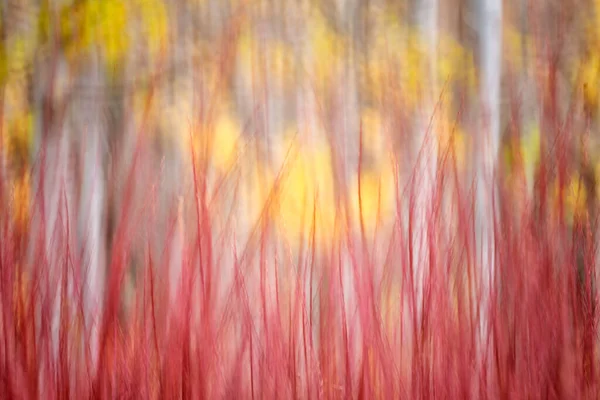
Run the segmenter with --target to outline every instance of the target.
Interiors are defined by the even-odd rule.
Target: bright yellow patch
[[[368,109],[363,111],[361,116],[362,130],[362,147],[364,151],[370,152],[380,155],[385,145],[384,136],[385,135],[382,117],[378,111],[373,109]]]
[[[525,53],[531,61],[536,56],[534,55],[535,47],[531,36],[522,34],[516,27],[509,25],[503,29],[503,44],[507,62],[517,71],[522,71],[530,68],[523,56]]]
[[[579,214],[583,216],[587,214],[587,195],[585,187],[582,180],[580,178],[579,174],[576,173],[571,176],[563,193],[564,209],[564,213],[567,223],[572,223],[575,216]],[[559,195],[559,190],[558,183],[556,182],[553,189],[555,207],[558,211]]]
[[[265,166],[258,162],[252,157],[244,157],[242,161],[241,176],[241,184],[242,182],[240,197],[241,203],[245,206],[242,211],[241,222],[254,227],[263,217],[269,219],[273,210],[271,199],[274,195],[273,190],[273,186],[275,178],[274,174]]]
[[[459,170],[463,170],[466,166],[466,138],[464,133],[456,121],[450,118],[447,112],[440,112],[436,120],[435,131],[438,136],[438,140],[439,150],[442,156],[448,155],[450,162],[456,162],[456,165]]]
[[[600,57],[595,50],[583,63],[581,67],[581,79],[583,86],[584,101],[587,107],[590,109],[596,110],[598,106],[598,87],[600,84]]]
[[[21,168],[28,160],[30,150],[33,143],[33,115],[30,113],[21,113],[23,114],[18,114],[6,122],[7,130],[4,136],[3,148],[5,153],[13,167]]]
[[[31,194],[30,185],[30,177],[29,173],[25,173],[22,178],[18,179],[13,185],[13,193],[12,191],[13,201],[12,206],[13,220],[16,226],[23,230],[28,224],[30,205]]]
[[[329,146],[325,143],[318,144],[311,148],[301,145],[296,139],[291,139],[286,143],[286,147],[289,151],[288,163],[283,167],[280,184],[277,191],[278,205],[276,219],[279,226],[286,237],[293,243],[303,237],[308,240],[310,233],[314,228],[316,240],[321,243],[329,243],[333,238],[335,233],[336,211],[334,197],[334,179]],[[313,214],[315,220],[313,225]]]
[[[324,16],[319,12],[314,9],[308,20],[309,43],[312,54],[312,60],[310,68],[313,77],[318,91],[323,91],[333,81],[346,54],[347,44],[345,38],[338,34],[329,24]]]
[[[215,168],[222,173],[226,173],[233,168],[238,156],[238,150],[241,138],[241,129],[237,121],[228,113],[222,113],[216,119],[211,126],[204,126],[194,139],[194,154],[199,159],[208,159]]]
[[[147,41],[148,48],[151,56],[155,56],[164,46],[166,42],[168,31],[168,16],[164,1],[162,0],[137,0],[137,5],[144,29]]]
[[[395,200],[396,192],[395,187],[394,164],[389,154],[386,154],[380,164],[369,170],[362,171],[360,178],[360,192],[359,188],[358,176],[351,186],[349,200],[350,201],[351,221],[356,227],[360,227],[362,222],[365,229],[365,233],[370,234],[379,226],[386,221],[392,220],[395,207]]]
[[[271,84],[276,83],[283,87],[289,87],[293,84],[295,75],[294,54],[292,48],[281,40],[270,40],[263,42],[259,42],[255,37],[250,30],[246,30],[240,37],[238,43],[238,54],[242,76],[246,82],[251,82],[262,87],[267,84]],[[264,72],[259,66],[264,65]]]
[[[472,52],[461,45],[455,40],[449,36],[444,35],[440,37],[438,53],[438,69],[437,67],[438,78],[441,84],[450,83],[461,81],[466,84],[468,89],[474,89],[477,82],[477,74]]]
[[[405,29],[398,23],[393,21],[387,25],[377,28],[366,65],[361,66],[361,79],[364,89],[376,98],[380,98],[382,94],[388,92],[390,84],[398,84],[402,90],[402,98],[405,104],[412,107],[419,103],[422,91],[428,88],[431,82],[427,82],[428,55],[426,44],[418,32]],[[474,88],[476,83],[476,73],[472,53],[450,38],[442,36],[440,40],[436,55],[437,59],[435,77],[441,84],[459,81],[465,82],[468,88]]]

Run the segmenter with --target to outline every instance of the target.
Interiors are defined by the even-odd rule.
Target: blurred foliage
[[[133,125],[159,135],[159,145],[176,149],[187,159],[192,149],[198,161],[206,161],[219,175],[242,169],[243,186],[257,185],[246,193],[256,205],[248,215],[254,217],[272,189],[277,196],[269,211],[289,238],[296,238],[309,231],[315,209],[318,234],[326,241],[336,236],[332,230],[336,212],[348,212],[352,224],[359,225],[361,218],[370,232],[394,210],[397,160],[406,154],[398,142],[420,106],[423,94],[434,86],[447,93],[432,123],[440,154],[454,160],[460,172],[468,171],[473,144],[469,110],[457,122],[455,116],[466,98],[477,99],[478,73],[474,52],[476,44],[457,33],[441,30],[434,56],[428,52],[419,28],[410,23],[408,2],[370,4],[365,10],[369,22],[354,31],[343,23],[338,3],[316,1],[279,5],[264,1],[226,1],[190,0],[180,4],[159,0],[80,0],[54,2],[40,1],[31,29],[8,29],[7,21],[2,21],[5,37],[0,43],[0,83],[4,88],[3,151],[15,171],[15,194],[22,197],[19,178],[25,183],[34,140],[36,111],[29,92],[34,74],[26,75],[38,61],[43,69],[51,65],[48,55],[59,54],[67,59],[70,74],[77,74],[99,55],[107,76],[118,77],[125,97],[131,97]],[[264,100],[263,92],[243,89],[267,88],[265,96],[275,96],[274,102],[295,110],[282,126],[301,126],[303,105],[297,105],[299,90],[308,86],[315,93],[317,110],[310,116],[322,130],[314,144],[300,136],[292,139],[288,132],[276,132],[276,152],[291,154],[279,184],[275,185],[278,172],[265,160],[254,159],[249,150],[261,139],[241,131]],[[337,210],[332,149],[328,140],[338,127],[332,122],[343,99],[335,99],[352,62],[358,84],[356,112],[362,120],[364,165],[350,180],[350,186],[341,190],[347,210]],[[574,75],[568,85],[581,86],[584,105],[594,115],[599,106],[600,67],[598,17],[599,1],[595,1],[592,16],[584,27],[584,48],[566,62]],[[533,31],[523,32],[519,21],[507,19],[503,27],[503,65],[513,72],[531,72],[540,61],[535,56],[542,53]],[[522,167],[529,182],[540,159],[540,127],[527,114],[523,136],[502,149],[503,160],[511,174]],[[161,87],[148,115],[144,113],[153,80]],[[167,61],[169,71],[155,78],[151,72],[159,59]],[[180,72],[179,60],[170,60],[179,49],[192,72]],[[435,56],[435,82],[428,82],[427,68]],[[216,20],[223,24],[204,37],[206,25],[217,25]],[[192,45],[178,49],[186,34]],[[229,67],[228,51],[233,51],[234,68]],[[172,96],[166,95],[168,85],[174,85]],[[189,17],[189,26],[177,25]],[[397,121],[403,118],[409,121],[405,126]],[[130,88],[123,82],[135,82]]]
[[[375,26],[367,64],[362,66],[363,81],[363,89],[369,92],[377,99],[382,99],[382,94],[389,90],[389,84],[396,81],[401,90],[403,102],[409,106],[418,106],[424,85],[432,84],[427,82],[424,74],[426,67],[431,61],[425,51],[426,47],[417,31],[400,25],[397,19],[388,16]],[[436,72],[436,79],[442,84],[451,84],[457,82],[464,82],[469,90],[475,89],[476,81],[476,71],[472,53],[449,36],[440,36],[436,56],[437,61]]]
[[[588,212],[587,203],[587,192],[579,173],[575,172],[570,175],[566,186],[563,193],[563,202],[565,219],[568,224],[572,224],[576,216],[587,217]],[[560,192],[558,182],[553,183],[553,190],[552,194],[555,207],[554,210],[559,210],[559,200]]]
[[[284,146],[288,151],[289,156],[281,172],[281,178],[277,192],[277,204],[276,219],[290,242],[295,244],[304,234],[306,240],[314,229],[316,238],[320,242],[330,242],[334,236],[336,212],[334,193],[334,179],[330,149],[328,143],[322,141],[309,147],[300,142],[296,137],[289,134]]]
[[[390,220],[395,208],[396,191],[395,162],[394,156],[390,149],[389,140],[381,114],[373,109],[365,109],[361,115],[362,127],[362,138],[363,164],[358,175],[353,181],[349,189],[349,202],[351,221],[357,227],[364,226],[366,233],[372,233],[382,222]],[[365,163],[365,157],[369,162]]]
[[[447,107],[443,107],[436,117],[434,129],[437,133],[440,153],[442,157],[447,156],[452,163],[455,162],[459,171],[463,171],[466,167],[467,138],[459,123],[451,117]]]
[[[585,58],[581,64],[581,72],[580,81],[583,88],[583,96],[584,106],[589,113],[594,116],[597,112],[598,106],[598,87],[600,84],[600,58],[597,52],[593,51]]]
[[[340,75],[343,62],[349,51],[348,47],[349,45],[348,39],[343,36],[334,29],[321,12],[315,10],[309,17],[307,26],[308,32],[308,42],[311,50],[310,63],[308,69],[312,75],[314,84],[318,93],[324,97],[329,86],[335,82],[335,78]]]
[[[31,181],[29,172],[25,172],[24,174],[13,182],[12,193],[12,210],[13,222],[20,232],[26,232],[30,214],[31,190]]]
[[[262,88],[268,85],[277,85],[287,88],[291,88],[294,81],[295,72],[294,57],[293,50],[283,41],[278,39],[264,40],[258,40],[252,30],[248,29],[242,32],[238,40],[238,53],[243,79]]]
[[[230,114],[224,113],[217,116],[214,122],[207,126],[200,129],[203,132],[193,138],[194,153],[202,159],[210,160],[213,166],[223,173],[230,171],[234,166],[237,160],[238,145],[241,138],[241,128],[236,120],[233,119]]]
[[[540,132],[538,123],[531,123],[526,129],[522,137],[512,140],[503,147],[503,161],[508,170],[509,175],[523,172],[530,185],[532,184],[533,174],[540,161]]]
[[[533,39],[530,35],[526,35],[514,26],[515,25],[508,24],[504,27],[503,42],[504,52],[507,65],[518,72],[527,71],[532,67],[528,63],[535,59],[535,48]]]
[[[39,15],[39,33],[42,43],[48,43],[57,31],[66,56],[73,62],[96,48],[102,51],[107,68],[111,69],[123,62],[131,47],[130,39],[132,34],[131,28],[136,19],[140,23],[142,36],[145,40],[146,44],[151,55],[156,55],[160,49],[164,46],[167,35],[167,16],[165,4],[162,0],[83,0],[60,3],[56,12],[58,16],[56,22],[53,17],[54,13],[48,1],[43,2]]]

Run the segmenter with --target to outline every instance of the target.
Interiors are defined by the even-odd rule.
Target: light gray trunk
[[[497,195],[493,178],[500,142],[500,83],[502,68],[501,52],[502,46],[502,0],[483,0],[480,4],[480,69],[481,77],[480,96],[483,109],[482,134],[476,167],[478,172],[476,177],[477,187],[476,245],[477,263],[480,267],[480,278],[482,297],[480,304],[480,330],[482,342],[482,347],[488,333],[488,308],[490,304],[489,294],[492,289],[493,279],[495,271],[494,252],[494,235],[495,199]]]
[[[99,326],[102,310],[106,270],[107,257],[105,253],[104,216],[105,192],[106,194],[104,167],[106,148],[104,140],[107,132],[102,121],[101,110],[105,108],[103,98],[104,93],[98,93],[93,97],[100,96],[101,101],[82,102],[83,107],[76,107],[74,112],[80,115],[81,146],[83,165],[81,198],[78,223],[78,232],[84,256],[83,261],[82,281],[84,297],[84,317],[86,331],[90,330],[90,342],[91,366],[94,371],[98,360],[99,342]],[[83,77],[82,82],[85,86],[100,88],[105,86],[101,64],[98,55],[90,63],[89,69]]]
[[[415,182],[413,183],[415,200],[414,206],[410,211],[412,215],[414,228],[412,241],[411,245],[414,253],[413,264],[413,273],[416,307],[413,311],[417,313],[417,321],[420,321],[422,312],[424,283],[428,280],[428,272],[431,260],[429,250],[429,235],[431,228],[428,221],[433,207],[436,174],[438,162],[437,158],[438,148],[436,132],[428,130],[431,117],[434,112],[436,101],[439,94],[436,76],[437,66],[438,18],[438,0],[424,0],[417,3],[416,20],[420,35],[426,47],[425,78],[424,82],[426,86],[423,93],[424,97],[421,110],[417,110],[416,136],[417,134],[416,147]]]
[[[71,238],[66,236],[67,228],[72,232],[74,214],[73,205],[73,185],[71,172],[68,164],[71,150],[70,133],[58,112],[63,104],[67,86],[68,68],[61,54],[49,62],[56,62],[56,68],[37,60],[34,75],[34,108],[35,122],[33,157],[35,161],[33,168],[32,182],[35,204],[32,220],[30,255],[36,263],[29,264],[36,268],[46,286],[40,288],[40,294],[46,298],[49,309],[37,309],[35,315],[36,337],[49,340],[50,364],[57,360],[59,348],[59,333],[61,317],[61,294],[63,274],[69,274],[64,267],[67,244],[72,245]],[[49,338],[42,330],[42,318],[49,318]],[[52,372],[42,369],[39,378],[42,392],[46,375]],[[70,281],[68,291],[73,289]]]

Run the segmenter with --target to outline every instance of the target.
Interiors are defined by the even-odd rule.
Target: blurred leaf
[[[309,41],[312,54],[311,57],[311,68],[317,87],[322,91],[333,81],[336,73],[346,53],[346,40],[332,28],[325,17],[321,12],[315,11],[309,18],[308,27]]]
[[[168,31],[168,16],[164,1],[162,0],[136,0],[143,26],[146,37],[149,50],[151,56],[156,56],[166,43]]]
[[[25,231],[29,218],[29,210],[31,197],[30,184],[30,176],[28,172],[26,172],[13,183],[12,192],[12,208],[13,222],[21,231]]]
[[[437,115],[435,131],[438,136],[439,150],[442,156],[449,155],[447,156],[454,160],[459,171],[464,169],[466,166],[466,136],[457,122],[449,117],[447,110],[441,110]]]
[[[261,87],[268,84],[272,86],[276,84],[281,87],[286,88],[291,88],[294,84],[295,73],[294,54],[293,49],[281,40],[266,40],[260,43],[258,41],[250,30],[246,30],[239,36],[238,47],[238,54],[242,75],[244,80],[249,83],[253,82]],[[264,75],[260,68],[263,64],[265,68]],[[262,81],[264,77],[266,81]]]
[[[540,136],[539,125],[535,124],[529,127],[525,136],[521,140],[521,144],[520,149],[524,167],[526,171],[531,172],[539,162],[540,158]]]
[[[129,48],[128,26],[132,15],[129,8],[130,4],[127,0],[85,0],[69,4],[64,4],[59,13],[58,27],[67,57],[72,60],[76,60],[79,56],[85,56],[96,46],[101,50],[108,69],[112,69],[119,64],[127,53]]]
[[[241,137],[241,128],[235,119],[228,114],[223,114],[215,121],[213,134],[214,136],[210,155],[213,165],[219,170],[223,172],[229,171],[236,162],[238,145]]]
[[[474,89],[476,84],[476,70],[472,52],[464,47],[449,35],[441,35],[439,40],[438,69],[438,78],[442,84],[446,83],[450,83],[458,81],[463,81],[466,85],[468,89]]]
[[[384,135],[382,118],[379,112],[374,109],[366,109],[361,113],[362,133],[362,144],[363,150],[374,153],[380,153],[383,148]]]
[[[533,59],[535,47],[531,36],[525,35],[512,25],[507,25],[503,30],[503,42],[504,50],[507,62],[517,71],[522,71],[527,69],[530,67],[526,63],[527,60],[523,59],[523,53],[527,54],[532,59]]]
[[[584,60],[581,69],[581,80],[583,88],[584,104],[587,109],[591,111],[596,111],[598,107],[598,87],[600,84],[600,56],[594,51]]]
[[[127,31],[129,14],[124,0],[104,0],[100,3],[103,5],[99,12],[99,23],[98,30],[100,43],[104,51],[105,58],[109,68],[118,64],[127,52],[129,43]],[[87,1],[94,2],[92,0]]]
[[[313,214],[315,219],[316,240],[321,244],[329,243],[333,239],[336,213],[333,189],[334,184],[330,150],[327,143],[323,142],[310,147],[304,146],[296,139],[292,139],[287,142],[285,149],[289,149],[290,156],[284,170],[278,194],[277,222],[288,239],[293,243],[303,236],[307,238],[313,227]]]
[[[16,171],[20,171],[27,166],[31,149],[33,142],[33,116],[31,112],[26,111],[9,120],[7,132],[4,136],[4,149],[10,163]]]
[[[362,171],[360,177],[357,177],[353,183],[350,190],[350,208],[352,220],[355,226],[359,227],[361,223],[361,216],[366,234],[371,234],[379,224],[389,220],[394,211],[396,190],[395,185],[394,167],[389,154],[382,159],[377,167],[367,170]],[[359,186],[358,179],[360,179],[360,191]]]
[[[565,216],[566,222],[570,224],[573,223],[574,218],[577,214],[582,216],[587,214],[587,194],[583,183],[579,174],[575,173],[570,176],[563,194]],[[558,182],[555,182],[553,192],[554,202],[557,206],[556,209],[558,209],[558,203],[560,194],[559,191]]]
[[[50,36],[51,19],[50,8],[50,4],[49,0],[45,0],[41,2],[41,3],[37,21],[38,25],[38,30],[37,30],[39,37],[41,43],[45,43],[49,40]]]
[[[190,108],[187,113],[177,109],[171,109],[171,111],[164,114],[163,118],[171,119],[174,118],[181,123],[171,126],[180,132],[168,132],[176,136],[175,140],[180,140],[182,145],[184,154],[190,153],[189,138],[190,132],[193,132],[192,138],[194,154],[197,160],[209,162],[214,168],[221,173],[228,173],[235,165],[238,159],[239,152],[238,150],[241,146],[241,128],[237,120],[228,112],[224,111],[220,113],[210,126],[202,125],[197,132],[194,132],[193,119]],[[167,125],[162,127],[167,129]]]

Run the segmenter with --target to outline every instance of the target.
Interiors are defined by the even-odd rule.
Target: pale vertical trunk
[[[81,198],[78,225],[79,234],[84,256],[82,276],[83,280],[85,330],[90,332],[90,343],[91,367],[94,371],[98,360],[99,340],[99,326],[102,309],[102,298],[104,291],[106,259],[103,229],[105,188],[104,164],[105,152],[102,138],[106,137],[106,133],[102,127],[100,110],[104,109],[102,100],[100,105],[94,103],[85,105],[82,109],[76,109],[75,113],[83,113],[80,127],[83,157],[83,165]],[[102,87],[104,82],[99,58],[97,54],[91,62],[84,81],[94,87]]]
[[[433,206],[438,147],[436,132],[429,129],[429,122],[435,110],[436,99],[439,94],[436,74],[437,68],[438,18],[438,0],[424,0],[418,2],[416,19],[421,38],[425,46],[426,60],[423,69],[425,73],[422,109],[417,111],[416,139],[416,150],[415,181],[411,184],[414,188],[415,204],[411,211],[414,230],[411,244],[414,253],[413,264],[413,275],[416,305],[417,323],[420,324],[423,302],[424,283],[428,280],[428,272],[431,262],[429,250],[430,230],[429,221]]]
[[[356,52],[358,47],[357,39],[358,27],[356,23],[356,16],[359,11],[359,0],[337,0],[334,4],[337,24],[351,41],[344,55],[334,88],[336,99],[334,113],[335,117],[333,126],[334,132],[330,132],[334,140],[332,144],[337,147],[334,151],[340,159],[334,169],[337,174],[338,184],[336,198],[346,199],[350,188],[354,187],[353,182],[358,179],[360,120],[360,109],[357,76]],[[367,285],[366,279],[370,277],[368,272],[363,268],[367,265],[364,258],[359,258],[353,261],[350,254],[342,246],[338,251],[343,251],[341,279],[342,285],[341,292],[345,307],[345,313],[347,328],[354,340],[349,345],[351,351],[360,354],[360,348],[364,343],[363,339],[365,334],[362,329],[368,322],[361,319],[367,315],[360,315],[359,305],[360,299],[366,292],[361,286]],[[361,323],[357,323],[356,317]]]
[[[33,168],[33,192],[36,196],[36,206],[33,213],[30,254],[36,262],[31,264],[33,268],[37,268],[47,286],[41,288],[41,295],[46,297],[49,309],[38,308],[35,315],[36,335],[38,339],[43,338],[49,340],[50,364],[58,358],[61,303],[62,274],[68,273],[63,267],[66,260],[62,259],[69,237],[66,237],[67,222],[72,222],[73,215],[72,198],[72,184],[69,173],[70,133],[57,113],[63,102],[66,89],[66,78],[69,72],[63,57],[57,54],[51,62],[56,64],[49,66],[38,59],[34,75],[35,83],[34,104],[36,119],[34,137],[34,158],[36,162]],[[49,371],[42,369],[39,378],[42,392]],[[42,318],[49,318],[49,338],[42,330]]]
[[[482,136],[480,142],[480,147],[477,153],[478,161],[476,165],[477,175],[477,212],[476,229],[477,263],[480,267],[480,273],[482,297],[480,313],[480,331],[483,342],[488,333],[488,308],[490,304],[489,295],[492,289],[495,266],[494,257],[494,223],[495,209],[494,199],[496,195],[493,175],[500,143],[500,89],[501,65],[502,31],[502,0],[483,0],[480,5],[480,61],[481,80],[480,93],[483,115]]]

